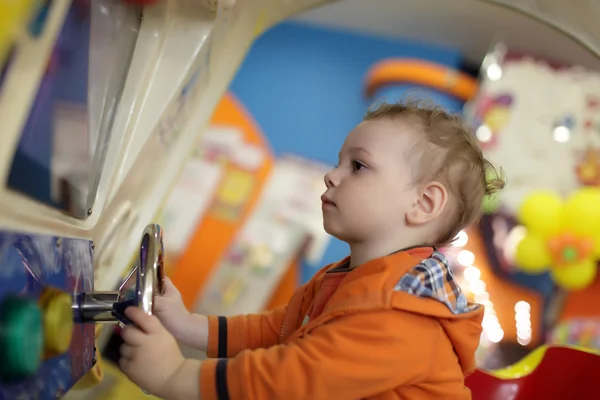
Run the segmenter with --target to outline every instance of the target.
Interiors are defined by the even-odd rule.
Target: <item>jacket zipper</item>
[[[281,325],[279,341],[280,344],[283,343],[284,326],[285,322],[283,320],[281,324]]]
[[[284,312],[284,313],[281,324],[279,342],[280,344],[283,343],[283,339],[285,323],[286,316],[288,308],[286,305]]]

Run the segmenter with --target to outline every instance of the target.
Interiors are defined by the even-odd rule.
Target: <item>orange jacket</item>
[[[280,400],[435,399],[471,399],[470,390],[464,386],[464,377],[475,369],[474,357],[482,329],[483,306],[468,303],[455,282],[443,255],[428,246],[403,251],[365,263],[349,273],[327,303],[321,315],[306,324],[302,324],[326,271],[347,262],[348,259],[322,269],[314,278],[295,293],[287,306],[257,315],[209,318],[209,357],[220,357],[203,361],[200,380],[202,399],[263,400]]]

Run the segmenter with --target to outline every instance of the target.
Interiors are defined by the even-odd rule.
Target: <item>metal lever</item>
[[[75,295],[73,305],[74,318],[76,323],[117,323],[130,324],[124,314],[125,309],[131,306],[135,306],[140,308],[149,315],[153,314],[155,296],[163,294],[165,289],[164,284],[164,251],[162,230],[158,224],[150,224],[144,230],[141,242],[138,263],[128,275],[117,291],[82,293]]]

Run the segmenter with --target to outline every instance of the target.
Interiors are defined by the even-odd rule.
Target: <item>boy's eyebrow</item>
[[[372,154],[371,153],[363,147],[359,146],[354,146],[356,147],[352,147],[348,150],[351,152],[355,152],[358,153],[363,152],[367,154],[368,155]]]
[[[351,147],[345,151],[342,151],[338,153],[338,158],[341,158],[342,154],[342,152],[353,153],[360,153],[362,152],[368,155],[371,155],[371,153],[363,147],[359,146],[354,146],[352,147]]]

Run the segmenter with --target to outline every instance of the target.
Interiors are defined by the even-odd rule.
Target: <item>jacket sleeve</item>
[[[247,400],[278,399],[293,400],[333,398],[348,399],[367,398],[405,384],[409,384],[422,380],[428,373],[432,365],[435,352],[435,340],[442,328],[436,320],[420,315],[395,310],[383,311],[342,316],[313,330],[306,336],[290,343],[269,348],[242,352],[233,359],[209,360],[202,363],[200,381],[201,400]]]
[[[244,315],[228,317],[218,316],[208,317],[209,323],[208,345],[207,354],[208,358],[229,358],[234,357],[243,350],[251,350],[270,347],[279,344],[282,327],[286,311],[286,305],[275,309],[258,314]],[[315,281],[333,265],[328,265],[316,273],[310,281],[300,287],[293,296],[314,296]]]
[[[275,345],[279,342],[280,331],[285,313],[285,305],[281,307],[258,314],[234,316],[230,317],[214,316],[208,317],[209,323],[208,345],[207,354],[208,358],[228,358],[236,356],[241,350],[251,350],[261,348],[266,348]]]

